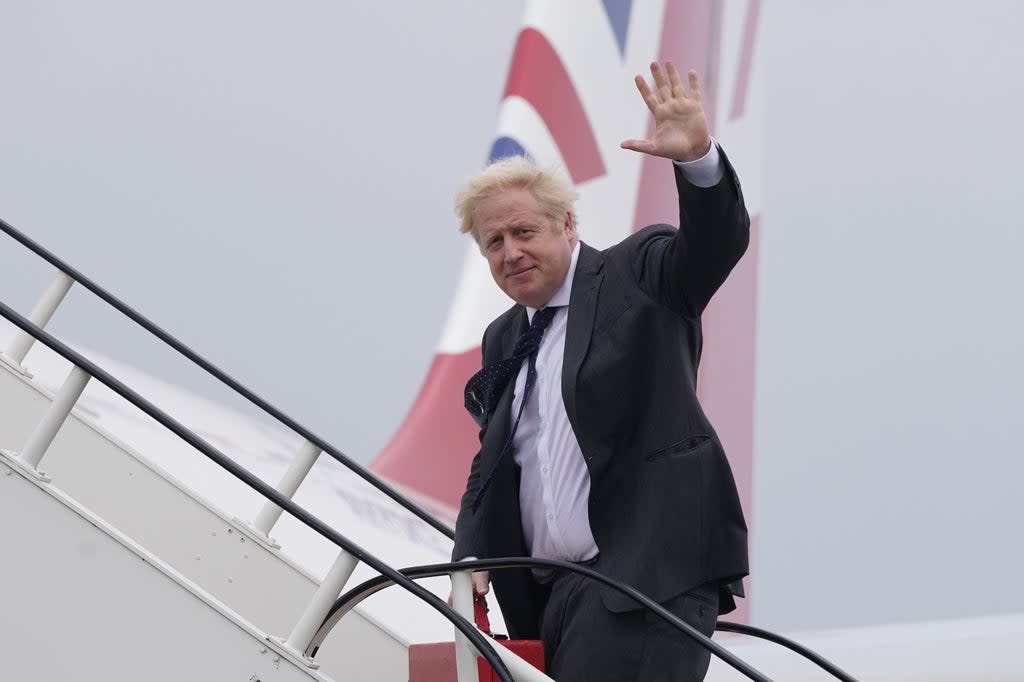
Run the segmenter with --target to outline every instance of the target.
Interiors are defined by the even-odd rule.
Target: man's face
[[[477,206],[474,220],[482,253],[487,258],[493,278],[499,287],[517,303],[533,308],[543,307],[558,290],[566,277],[577,238],[573,222],[568,212],[560,225],[541,212],[537,201],[528,190],[516,189],[498,193],[483,200]]]

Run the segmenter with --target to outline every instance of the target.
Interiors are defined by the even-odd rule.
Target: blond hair
[[[474,213],[483,200],[503,191],[521,189],[529,191],[539,205],[541,212],[550,218],[560,231],[564,226],[563,218],[567,212],[571,214],[574,226],[578,224],[573,204],[579,195],[569,180],[560,172],[552,168],[542,169],[524,156],[510,156],[494,162],[475,175],[469,178],[461,191],[455,196],[455,211],[460,221],[459,232],[471,234],[475,240],[480,241],[474,223]]]

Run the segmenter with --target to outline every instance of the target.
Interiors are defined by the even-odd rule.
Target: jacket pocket
[[[675,458],[685,456],[708,446],[712,441],[712,437],[706,434],[689,436],[671,445],[656,450],[650,453],[646,456],[646,460],[649,461],[666,458]]]

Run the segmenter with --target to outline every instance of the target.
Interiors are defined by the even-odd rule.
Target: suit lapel
[[[510,357],[514,349],[516,340],[525,332],[529,325],[525,307],[518,306],[518,314],[513,317],[513,321],[507,327],[502,334],[501,349],[501,354],[498,359]]]
[[[604,260],[602,253],[582,242],[571,292],[566,332],[562,379],[562,392],[567,414],[571,423],[576,425],[576,387],[579,370],[589,348],[592,336],[599,292],[604,276],[603,272]]]

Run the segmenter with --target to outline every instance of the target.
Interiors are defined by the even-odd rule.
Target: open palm
[[[640,74],[635,77],[636,86],[655,120],[654,136],[644,140],[627,140],[621,143],[622,148],[681,161],[692,161],[704,155],[710,147],[711,141],[708,123],[701,101],[701,91],[696,71],[688,71],[689,90],[685,87],[678,71],[671,62],[666,63],[664,73],[658,62],[653,62],[650,67],[654,85],[653,90]]]

